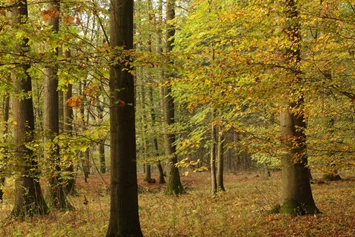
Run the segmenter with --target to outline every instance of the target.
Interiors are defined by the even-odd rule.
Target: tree
[[[113,0],[111,3],[110,16],[110,44],[113,52],[110,70],[110,105],[110,123],[111,145],[111,194],[110,217],[108,229],[106,236],[143,236],[140,227],[138,212],[138,194],[136,166],[135,116],[134,99],[134,83],[133,76],[130,71],[129,60],[129,53],[133,46],[133,0]]]
[[[3,118],[4,124],[3,139],[3,143],[6,144],[7,142],[7,137],[9,132],[8,125],[9,120],[10,102],[10,95],[9,93],[5,93],[3,103]],[[5,178],[4,173],[5,169],[4,165],[0,165],[3,167],[0,167],[0,200],[3,200],[3,187],[5,183]],[[3,160],[6,164],[7,159],[8,161],[8,157],[7,152],[8,154],[7,147],[3,152]]]
[[[37,214],[44,214],[48,213],[48,208],[43,197],[39,181],[39,174],[37,158],[33,150],[29,148],[29,144],[34,141],[34,126],[35,122],[33,109],[32,98],[29,94],[32,89],[31,82],[31,78],[28,72],[31,65],[25,62],[21,62],[16,68],[16,71],[13,73],[14,85],[18,93],[14,98],[13,108],[14,118],[16,122],[14,135],[15,137],[15,141],[18,170],[18,176],[15,181],[15,201],[12,213],[13,216],[21,218]],[[20,1],[16,1],[12,10],[12,20],[14,25],[24,25],[28,19],[27,0],[22,0]],[[28,51],[28,39],[24,38],[19,41],[16,46],[20,53],[24,56]]]
[[[167,185],[166,192],[168,194],[181,194],[185,192],[181,183],[179,171],[176,166],[178,159],[176,153],[175,134],[167,130],[174,125],[175,117],[175,108],[173,98],[171,94],[172,88],[170,84],[166,86],[162,87],[163,104],[164,122],[166,131],[164,137],[165,154],[169,159],[169,165],[170,173]],[[171,52],[173,48],[174,43],[173,38],[175,34],[175,29],[172,23],[175,17],[175,0],[168,0],[166,10],[166,17],[168,25],[166,36],[167,40],[167,44],[166,51]]]
[[[221,191],[225,191],[223,173],[224,175],[224,137],[223,132],[224,132],[220,125],[219,127],[218,125],[218,135],[217,141],[218,139],[217,146],[217,189]]]
[[[73,109],[68,103],[71,98],[72,98],[73,86],[70,82],[66,85],[66,87],[63,93],[63,129],[67,136],[72,137],[73,135],[73,128],[72,124],[73,116]],[[76,193],[75,190],[75,181],[73,173],[74,171],[74,167],[73,162],[71,159],[64,172],[68,172],[66,179],[66,182],[64,182],[64,189],[67,194],[72,194]],[[66,58],[70,60],[71,56],[71,54],[70,50],[65,50],[64,55]]]
[[[281,112],[280,118],[281,134],[281,142],[282,150],[281,159],[282,177],[280,209],[282,213],[309,214],[319,213],[319,211],[315,204],[312,193],[310,182],[306,142],[306,137],[305,133],[306,125],[304,113],[304,98],[302,90],[302,76],[299,72],[299,65],[301,58],[301,50],[300,46],[301,40],[301,35],[299,19],[299,13],[296,1],[292,0],[285,1],[285,16],[286,20],[284,29],[286,40],[288,43],[284,51],[284,55],[285,65],[291,70],[284,75],[290,77],[291,89],[292,95],[297,95],[295,99],[289,97],[289,101]]]
[[[49,179],[50,187],[51,201],[54,208],[61,209],[66,209],[71,207],[66,199],[63,187],[63,183],[61,177],[61,172],[59,152],[59,146],[54,142],[54,138],[59,135],[59,104],[58,81],[58,67],[56,61],[51,65],[47,65],[45,69],[44,104],[44,128],[46,144],[45,153],[46,158],[50,163]],[[50,2],[48,6],[51,16],[49,19],[48,25],[52,27],[53,34],[58,34],[59,28],[59,15],[60,1],[56,0]],[[52,50],[54,50],[54,58],[58,57],[58,46]]]
[[[215,194],[217,191],[217,183],[216,164],[216,160],[217,134],[217,125],[213,122],[211,124],[211,137],[210,156],[211,184],[212,185],[211,188],[212,193]],[[212,108],[211,115],[211,120],[212,122],[214,120],[216,111],[213,109]]]

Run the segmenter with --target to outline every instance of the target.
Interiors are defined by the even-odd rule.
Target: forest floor
[[[141,225],[144,236],[151,237],[220,236],[232,237],[245,236],[307,236],[348,237],[355,236],[355,179],[348,176],[339,181],[312,184],[313,193],[317,206],[322,213],[315,215],[298,216],[279,214],[269,214],[268,211],[277,203],[280,184],[280,172],[273,172],[270,178],[265,178],[262,173],[230,173],[225,175],[225,184],[226,192],[222,192],[213,197],[210,192],[210,178],[208,173],[191,173],[187,176],[181,176],[182,182],[188,192],[184,195],[176,196],[164,196],[164,185],[154,184],[149,184],[143,181],[143,175],[139,175],[139,209]],[[24,221],[18,221],[7,219],[12,208],[13,196],[13,187],[10,182],[6,184],[4,201],[0,203],[0,236],[76,236],[80,237],[89,236],[105,236],[109,217],[109,176],[90,175],[88,183],[83,182],[83,177],[78,176],[77,183],[78,196],[71,196],[67,198],[75,207],[75,211],[59,212],[53,212],[46,216],[29,218]],[[88,204],[83,204],[86,198]]]

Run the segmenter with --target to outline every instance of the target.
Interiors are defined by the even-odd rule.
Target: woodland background
[[[354,176],[355,96],[354,70],[355,50],[355,4],[350,1],[333,0],[327,1],[284,1],[190,0],[186,1],[134,0],[133,31],[133,45],[113,45],[113,4],[124,2],[99,0],[83,1],[7,1],[0,2],[0,57],[1,135],[0,158],[2,228],[6,236],[40,236],[45,235],[102,236],[107,227],[110,180],[108,174],[112,167],[111,108],[133,108],[135,115],[135,154],[138,176],[139,215],[143,233],[148,236],[212,236],[216,234],[258,236],[266,228],[265,236],[301,235],[318,236],[329,233],[339,236],[350,236],[355,233],[352,224],[354,215],[350,208],[354,192]],[[317,206],[312,213],[307,208],[291,209],[293,214],[314,214],[300,219],[294,216],[272,215],[267,212],[279,203],[278,186],[282,186],[281,197],[287,195],[287,187],[279,180],[287,180],[289,186],[297,182],[297,177],[306,177],[306,182],[312,181]],[[125,93],[125,88],[113,89],[110,71],[118,65],[134,77],[134,102],[117,97],[113,102],[112,93]],[[301,165],[303,174],[280,176],[279,169],[288,174],[293,173],[280,163],[287,154],[292,157],[290,164]],[[26,207],[27,190],[44,190],[33,199],[43,208]],[[32,219],[33,214],[48,214],[51,209],[50,219]],[[27,221],[19,223],[5,219],[8,214]],[[167,214],[156,212],[162,204],[171,211]],[[27,186],[28,176],[34,184],[26,190],[18,187]],[[87,226],[96,218],[98,225],[92,229]],[[37,229],[36,222],[51,226],[47,231],[41,224]],[[229,205],[238,207],[226,211]],[[325,212],[318,217],[318,211]]]

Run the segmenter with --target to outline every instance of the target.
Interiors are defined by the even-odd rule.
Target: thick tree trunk
[[[164,113],[164,122],[166,129],[164,138],[165,154],[169,159],[169,168],[170,170],[168,183],[166,191],[166,194],[175,194],[175,195],[184,193],[183,187],[181,183],[179,171],[175,164],[179,161],[176,154],[175,139],[175,135],[167,131],[169,127],[174,124],[175,118],[175,107],[173,99],[171,95],[171,87],[172,86],[168,85],[162,88],[163,103]],[[166,12],[167,22],[174,20],[175,16],[175,0],[168,0],[167,5]],[[167,32],[167,52],[172,51],[173,47],[173,38],[172,38],[175,34],[175,29],[173,25],[168,25]]]
[[[34,112],[33,108],[32,97],[20,98],[23,96],[14,96],[13,106],[14,120],[16,122],[14,135],[15,145],[15,152],[17,156],[17,162],[16,166],[18,175],[15,181],[15,203],[11,214],[16,217],[22,218],[26,216],[31,216],[35,214],[45,214],[49,212],[43,197],[38,178],[39,173],[38,166],[35,155],[32,150],[27,148],[25,144],[33,142],[34,138]],[[17,92],[29,95],[32,91],[31,78],[27,71],[31,68],[29,64],[21,64],[16,68],[16,72],[13,73],[14,83]],[[26,0],[16,1],[14,8],[12,10],[13,24],[22,24],[26,22],[28,16]],[[28,49],[27,39],[23,39],[23,41],[17,46],[22,54],[24,55]]]
[[[184,193],[184,190],[180,178],[179,170],[175,164],[179,161],[176,154],[175,139],[175,135],[168,131],[168,127],[174,123],[174,106],[173,99],[170,94],[172,89],[169,87],[162,88],[163,99],[164,103],[163,102],[164,114],[164,121],[166,129],[165,130],[164,141],[165,155],[169,158],[168,169],[170,170],[169,177],[165,193],[170,195],[174,194],[176,195]]]
[[[106,236],[110,237],[119,236],[124,236],[139,237],[143,236],[140,226],[138,211],[138,191],[137,178],[136,155],[135,121],[134,84],[134,80],[132,75],[127,69],[125,65],[117,61],[110,67],[110,89],[111,95],[110,102],[110,123],[111,145],[111,195],[110,216],[108,228]],[[110,10],[110,44],[114,53],[117,46],[124,46],[125,51],[133,48],[133,0],[112,0]]]
[[[305,126],[304,117],[300,115],[296,115],[286,109],[281,115],[280,121],[282,138],[283,151],[281,159],[282,174],[281,197],[281,213],[306,214],[313,214],[319,212],[313,199],[310,183],[309,171],[307,161],[305,138],[306,139],[304,132]]]
[[[305,214],[313,214],[319,212],[315,204],[311,190],[307,156],[306,136],[305,134],[306,124],[304,114],[304,102],[301,87],[302,80],[297,71],[299,71],[299,63],[301,59],[300,47],[301,37],[299,19],[299,14],[295,0],[287,0],[285,3],[285,15],[287,19],[284,32],[291,45],[284,53],[285,61],[293,70],[287,74],[290,78],[290,84],[292,88],[293,95],[298,95],[298,98],[290,98],[284,110],[282,110],[280,118],[282,154],[281,159],[282,174],[281,197],[280,209],[282,213]]]
[[[46,147],[45,148],[45,157],[50,162],[49,181],[52,206],[61,210],[71,208],[71,206],[66,199],[63,187],[63,181],[61,178],[61,171],[59,153],[59,146],[52,141],[59,133],[59,105],[58,82],[58,69],[57,65],[48,65],[45,69],[44,92],[44,127]],[[48,24],[51,26],[54,33],[58,33],[59,29],[59,14],[60,0],[54,0],[48,4],[48,8],[54,13],[49,20]],[[55,55],[58,56],[58,49],[56,49]]]

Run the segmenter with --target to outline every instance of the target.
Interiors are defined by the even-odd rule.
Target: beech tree
[[[13,73],[14,85],[17,91],[17,95],[14,97],[13,108],[14,119],[16,122],[14,135],[15,139],[16,151],[18,170],[17,169],[18,175],[15,181],[15,201],[12,213],[13,216],[22,218],[26,216],[30,216],[36,214],[44,214],[48,213],[48,208],[43,197],[39,180],[39,176],[38,163],[36,155],[28,146],[34,139],[34,125],[35,123],[32,98],[30,94],[32,90],[31,82],[31,78],[28,72],[31,66],[31,65],[22,61],[15,69],[17,70]],[[12,23],[15,27],[26,23],[28,17],[27,2],[26,0],[22,0],[20,1],[16,1],[11,11]],[[22,38],[16,45],[17,50],[24,56],[28,51],[28,39]]]
[[[110,10],[110,45],[113,53],[110,71],[110,123],[111,145],[111,194],[110,217],[108,228],[106,236],[133,236],[138,237],[143,236],[140,227],[138,212],[138,195],[136,157],[135,122],[134,83],[133,76],[131,73],[129,53],[133,46],[133,0],[112,0]]]
[[[282,151],[281,158],[282,179],[281,192],[281,212],[285,213],[308,214],[313,214],[319,212],[315,204],[311,190],[308,163],[306,139],[305,131],[306,127],[304,112],[304,98],[302,90],[302,75],[299,74],[299,65],[301,58],[301,47],[300,49],[301,36],[298,7],[296,1],[292,0],[285,1],[285,16],[286,18],[284,32],[289,43],[284,52],[285,65],[289,67],[290,72],[283,75],[290,77],[289,83],[291,83],[291,95],[296,95],[296,98],[291,98],[282,111],[280,117]]]
[[[44,128],[46,145],[45,143],[45,154],[46,158],[50,163],[49,179],[50,187],[51,201],[54,208],[61,209],[66,209],[71,207],[66,199],[63,187],[63,182],[61,178],[61,172],[59,152],[59,146],[54,142],[54,138],[59,135],[59,104],[58,81],[58,67],[55,59],[51,65],[46,65],[45,71],[44,102]],[[60,1],[55,0],[48,4],[48,11],[52,13],[49,19],[48,25],[52,27],[52,31],[54,35],[58,35],[59,27]],[[56,48],[52,49],[54,58],[58,57],[59,50],[57,46]]]
[[[175,134],[167,130],[174,124],[175,118],[175,108],[173,98],[171,94],[172,90],[171,84],[170,85],[162,87],[163,104],[164,118],[165,129],[166,129],[164,137],[165,154],[169,159],[169,178],[167,183],[166,194],[180,194],[184,193],[184,191],[180,178],[179,170],[176,166],[178,160],[176,152],[176,147],[175,140],[176,142]],[[166,10],[167,24],[167,31],[166,35],[167,43],[166,51],[171,52],[173,48],[174,43],[173,38],[175,34],[175,28],[172,22],[175,17],[175,0],[168,0]],[[172,74],[165,74],[168,75]]]

